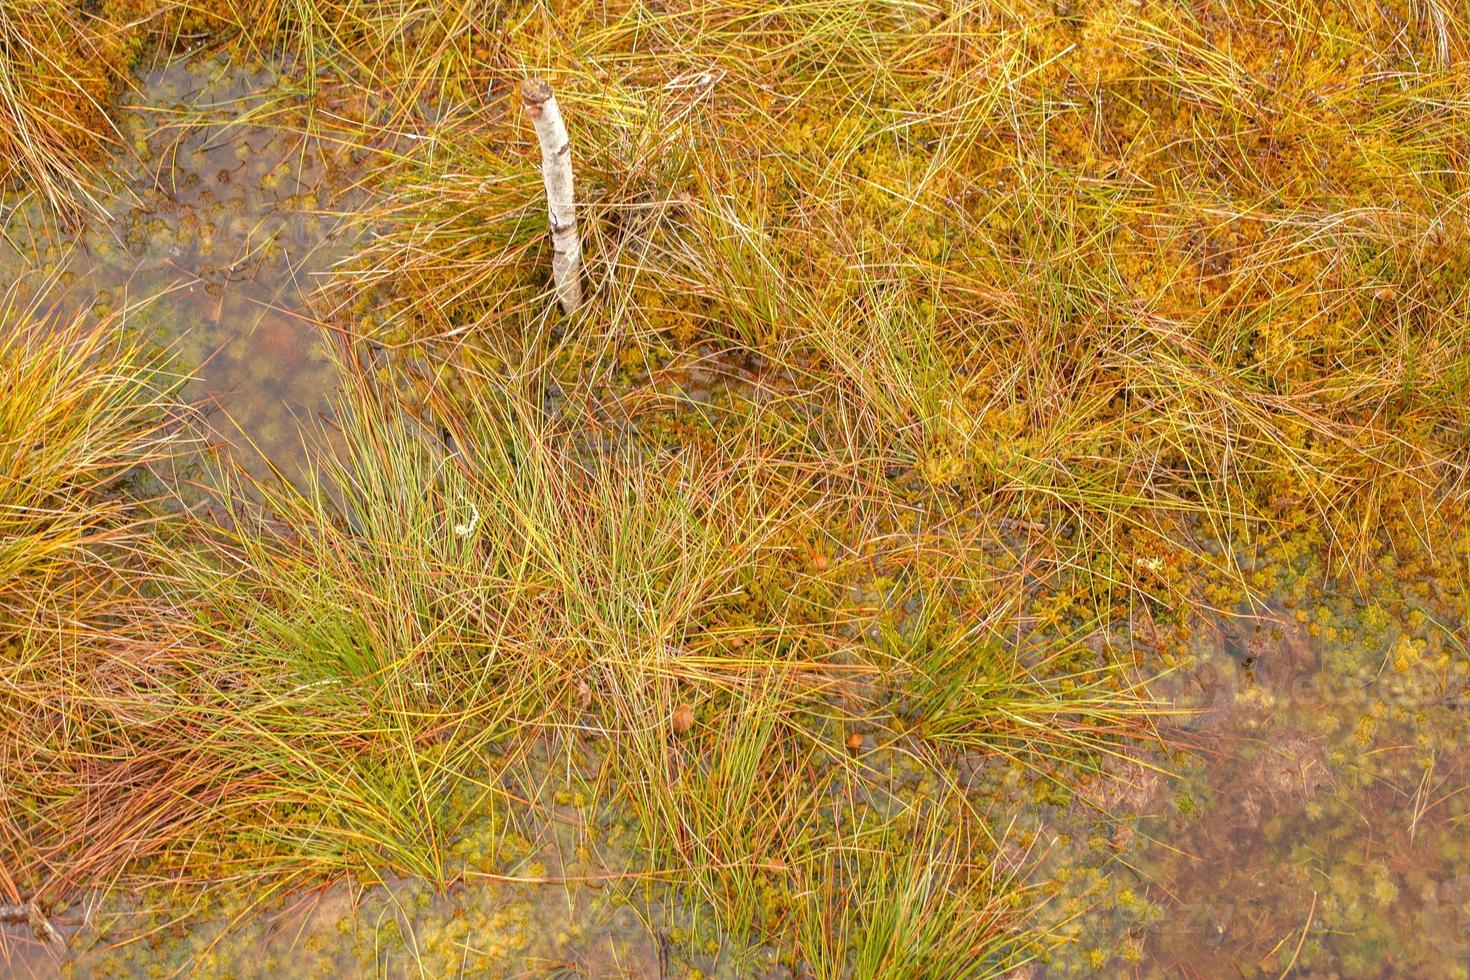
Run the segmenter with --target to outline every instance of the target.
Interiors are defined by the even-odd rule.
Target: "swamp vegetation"
[[[1470,6],[1464,1],[780,0],[3,0],[0,24],[0,960],[15,976],[1444,977],[1470,976],[1470,718]],[[571,314],[554,297],[540,148],[518,93],[530,75],[553,86],[575,156],[584,295]]]

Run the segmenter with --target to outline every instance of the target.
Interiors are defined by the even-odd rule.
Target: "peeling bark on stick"
[[[532,77],[522,81],[521,92],[526,113],[535,128],[542,154],[542,174],[546,191],[553,251],[552,265],[555,293],[564,311],[570,315],[581,304],[581,242],[576,220],[571,155],[568,135],[551,86],[543,79]]]

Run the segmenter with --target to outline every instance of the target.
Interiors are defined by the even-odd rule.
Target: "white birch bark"
[[[542,154],[542,174],[546,191],[553,251],[552,266],[555,293],[564,311],[570,315],[581,304],[581,241],[576,222],[571,155],[568,135],[551,86],[543,79],[532,77],[522,81],[521,92],[526,113],[535,128]]]

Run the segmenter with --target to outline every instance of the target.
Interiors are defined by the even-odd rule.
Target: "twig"
[[[1291,972],[1297,961],[1306,939],[1312,922],[1317,902],[1317,892],[1314,891],[1307,918],[1297,945],[1290,960],[1277,979],[1282,980]]]

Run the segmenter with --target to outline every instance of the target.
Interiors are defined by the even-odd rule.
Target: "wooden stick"
[[[542,174],[546,191],[553,248],[552,268],[555,293],[565,313],[572,314],[581,304],[581,242],[576,222],[572,162],[568,135],[551,86],[543,78],[531,77],[523,81],[520,88],[526,113],[534,125],[542,153]]]

